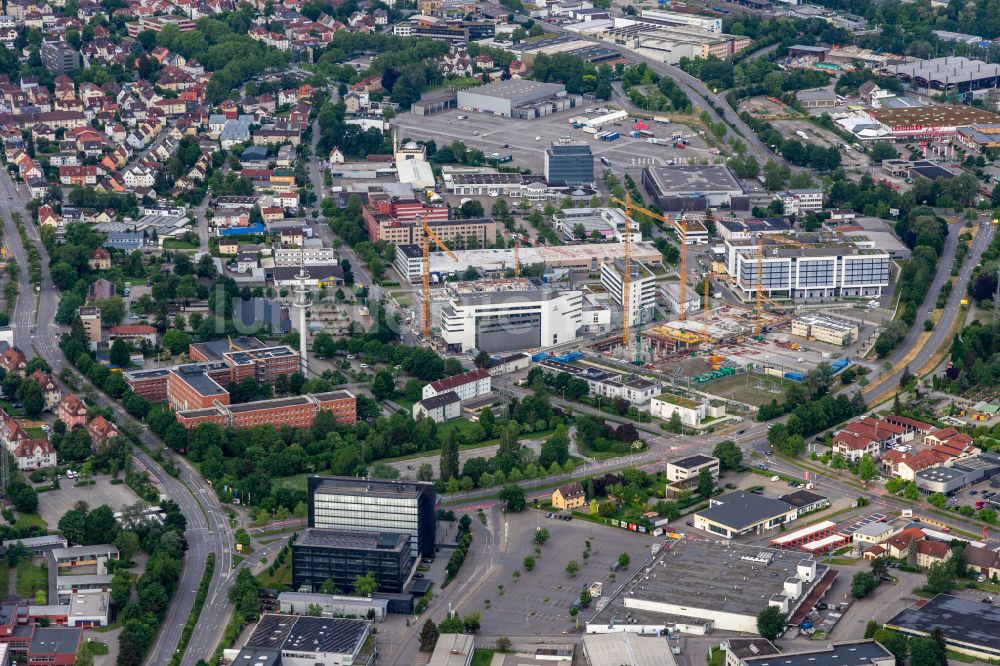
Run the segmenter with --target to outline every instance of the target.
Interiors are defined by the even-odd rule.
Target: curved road
[[[181,468],[180,479],[173,478],[143,450],[137,447],[133,453],[136,464],[148,471],[163,494],[177,503],[187,521],[186,536],[189,548],[184,560],[180,582],[157,639],[145,663],[153,665],[166,664],[174,653],[202,577],[208,552],[215,552],[217,557],[216,570],[200,620],[191,639],[183,664],[194,664],[198,658],[209,655],[222,635],[230,610],[226,590],[232,575],[232,529],[211,487],[185,460],[168,452]],[[16,185],[6,170],[0,178],[0,195],[8,204],[2,207],[3,228],[8,250],[20,268],[18,279],[19,295],[11,322],[15,344],[28,358],[41,357],[49,363],[55,375],[68,366],[57,344],[62,331],[54,321],[59,296],[51,280],[47,258],[38,229],[25,207],[30,197],[25,187]],[[41,254],[42,282],[37,294],[30,282],[27,253],[21,242],[13,217],[14,211],[20,214],[29,239]],[[157,450],[163,446],[156,436],[104,395],[95,391],[95,400],[101,407],[112,409],[118,424],[130,424],[138,430],[143,444]]]

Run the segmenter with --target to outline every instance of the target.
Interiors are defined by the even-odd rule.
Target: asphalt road
[[[184,664],[194,664],[198,658],[209,655],[222,635],[230,610],[225,591],[232,566],[232,531],[214,492],[203,478],[182,458],[166,453],[177,461],[181,469],[180,480],[172,477],[139,447],[133,453],[137,465],[147,470],[165,496],[177,502],[187,521],[187,538],[189,549],[184,558],[180,584],[146,663],[153,665],[167,663],[175,650],[199,585],[208,553],[215,552],[217,557],[216,572],[200,621],[193,634]],[[59,295],[51,281],[47,256],[37,229],[25,207],[31,196],[23,185],[19,189],[5,170],[0,180],[0,197],[6,200],[7,206],[0,206],[8,250],[21,268],[18,279],[19,295],[11,323],[15,345],[29,358],[40,356],[48,362],[56,375],[68,365],[58,347],[58,340],[63,330],[54,321]],[[36,292],[30,283],[27,254],[21,242],[11,212],[20,212],[30,241],[41,253],[42,280],[40,292]],[[156,436],[100,392],[95,392],[97,405],[112,410],[119,424],[133,424],[140,432],[140,438],[144,445],[157,449],[163,446]]]
[[[963,263],[941,316],[924,345],[909,363],[897,368],[899,361],[913,348],[923,332],[923,322],[934,311],[937,297],[942,286],[949,278],[957,248],[958,239],[963,229],[961,221],[951,224],[937,272],[920,309],[914,325],[888,358],[893,363],[893,369],[879,380],[879,385],[887,387],[897,386],[907,366],[914,372],[921,367],[946,343],[956,317],[963,316],[966,312],[959,303],[966,294],[966,289],[973,270],[979,263],[995,232],[995,228],[989,225],[980,228]],[[870,394],[878,394],[877,389]]]

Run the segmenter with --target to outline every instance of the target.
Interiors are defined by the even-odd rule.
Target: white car
[[[536,136],[534,140],[536,141],[540,141],[541,139],[540,135],[538,136]]]
[[[365,363],[361,363],[359,366],[360,368],[365,369],[369,367],[369,365]]]

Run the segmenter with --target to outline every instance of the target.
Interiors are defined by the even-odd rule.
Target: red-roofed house
[[[838,433],[834,436],[832,449],[834,453],[839,453],[852,462],[859,460],[867,454],[877,458],[881,447],[878,442],[867,436],[845,430]]]
[[[488,371],[483,368],[449,377],[424,385],[422,398],[427,399],[444,392],[453,391],[457,394],[460,400],[469,400],[491,392],[491,377]]]
[[[29,439],[18,442],[11,450],[12,455],[16,458],[19,470],[28,471],[56,466],[57,462],[56,451],[46,438]]]
[[[66,426],[67,430],[79,427],[85,427],[87,419],[87,409],[83,402],[74,394],[70,393],[60,401],[57,410],[57,416]]]
[[[948,544],[940,541],[924,540],[916,543],[916,549],[917,565],[921,568],[928,568],[933,564],[947,561],[951,556],[951,550]]]
[[[122,339],[132,343],[138,347],[144,339],[153,347],[157,346],[158,340],[157,329],[153,326],[142,324],[133,324],[131,325],[119,325],[110,329],[108,334],[109,340]]]
[[[111,256],[109,251],[103,247],[98,247],[91,253],[88,264],[92,270],[108,270],[111,266]]]
[[[942,444],[948,441],[952,438],[960,434],[956,428],[952,427],[935,430],[924,436],[923,440],[924,446],[933,446]]]
[[[916,473],[924,469],[938,465],[942,461],[932,451],[924,449],[916,453],[904,452],[893,450],[886,452],[881,461],[882,471],[888,475],[898,477],[905,481],[914,481]]]
[[[2,367],[9,373],[13,373],[23,375],[26,369],[27,361],[24,355],[18,350],[14,348],[9,348],[0,355],[0,367]]]
[[[38,383],[42,391],[44,398],[44,409],[48,411],[55,411],[59,403],[61,395],[58,386],[50,375],[37,368],[28,378]]]
[[[904,427],[909,431],[914,433],[915,437],[921,439],[935,428],[933,425],[907,417],[894,414],[889,414],[884,418],[887,422]]]
[[[885,550],[888,556],[899,559],[902,558],[908,558],[913,551],[915,544],[925,538],[924,532],[917,528],[907,528],[898,533],[880,544]]]
[[[110,439],[118,437],[119,433],[116,427],[103,416],[99,415],[90,421],[86,427],[90,435],[92,450],[96,452],[101,448],[108,443]]]

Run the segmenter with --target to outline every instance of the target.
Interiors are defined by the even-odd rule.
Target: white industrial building
[[[820,212],[823,208],[823,193],[822,189],[813,189],[793,189],[780,192],[775,194],[775,198],[781,201],[783,208],[783,215],[804,215],[811,212]]]
[[[641,263],[636,261],[629,261],[630,286],[629,291],[629,303],[624,303],[624,259],[617,259],[611,262],[606,262],[601,265],[601,285],[610,296],[613,303],[627,310],[629,324],[638,323],[641,319],[647,322],[652,316],[656,302],[656,277],[651,270]]]
[[[491,393],[491,374],[485,369],[479,369],[448,377],[429,383],[423,387],[422,398],[426,399],[453,391],[459,400],[469,400]]]
[[[761,283],[766,296],[770,298],[814,299],[830,299],[842,297],[878,297],[889,284],[891,257],[884,249],[862,248],[841,238],[810,243],[803,247],[792,246],[764,237],[763,242],[762,270]],[[745,300],[756,298],[757,283],[758,247],[756,240],[730,240],[725,242],[725,264],[727,274],[732,278],[736,293]]]
[[[461,401],[455,391],[448,391],[417,401],[412,408],[412,416],[414,420],[421,418],[427,418],[438,423],[446,422],[459,417],[461,413]]]
[[[297,266],[301,264],[310,265],[334,265],[339,262],[333,247],[324,247],[321,240],[317,239],[305,239],[303,248],[274,248],[272,252],[275,266]]]
[[[725,407],[710,407],[707,401],[699,401],[671,394],[663,394],[650,400],[650,410],[651,416],[664,420],[669,420],[674,413],[678,414],[681,421],[685,426],[695,428],[706,418],[710,416],[716,417],[725,415]]]
[[[581,291],[549,288],[537,280],[519,279],[472,282],[449,286],[450,301],[441,311],[441,336],[450,349],[464,352],[473,349],[492,353],[552,346],[575,340],[581,327],[583,295]]]
[[[848,345],[859,337],[859,327],[857,323],[844,319],[811,313],[798,316],[791,321],[791,334],[797,336],[830,344],[840,346]]]
[[[650,19],[656,21],[662,21],[668,24],[679,25],[686,25],[702,29],[709,32],[718,33],[722,33],[722,20],[719,18],[715,18],[699,15],[685,13],[647,9],[641,11],[640,16],[644,19]]]
[[[556,212],[552,219],[552,225],[566,241],[572,242],[580,240],[576,233],[579,229],[576,225],[582,225],[585,240],[595,240],[595,231],[602,241],[624,242],[625,216],[623,210],[618,208],[567,208]],[[629,225],[629,237],[631,243],[637,243],[642,241],[642,234],[637,223],[633,221]]]

